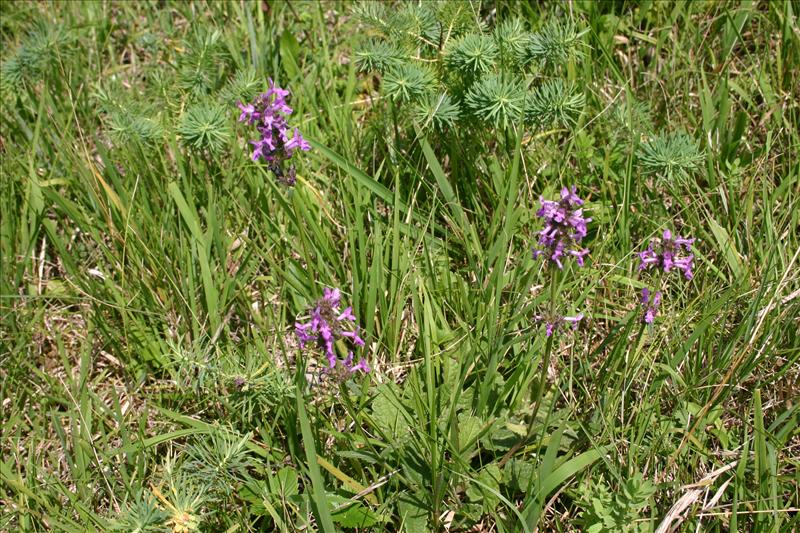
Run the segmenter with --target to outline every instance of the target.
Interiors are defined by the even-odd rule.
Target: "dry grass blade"
[[[656,529],[655,533],[667,533],[676,530],[685,519],[684,512],[696,503],[711,484],[713,484],[719,476],[732,469],[738,464],[738,461],[734,461],[711,472],[695,483],[683,487],[684,490],[688,489],[671,507]],[[727,480],[712,498],[704,509],[714,505],[719,499],[731,480]]]

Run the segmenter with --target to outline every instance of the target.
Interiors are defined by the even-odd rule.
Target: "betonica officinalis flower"
[[[593,219],[584,217],[582,206],[585,202],[576,195],[576,186],[570,188],[564,187],[561,191],[561,197],[559,201],[540,199],[541,206],[536,215],[544,220],[545,224],[544,228],[538,232],[538,247],[534,247],[533,252],[534,259],[542,257],[556,265],[559,269],[563,269],[562,258],[573,256],[579,266],[584,266],[584,258],[590,251],[586,248],[581,248],[580,243],[587,233],[587,223]]]
[[[559,273],[564,267],[564,259],[573,257],[579,266],[584,266],[584,258],[589,252],[588,248],[582,247],[580,243],[587,234],[587,223],[593,219],[583,216],[584,201],[577,194],[577,186],[561,188],[559,201],[540,199],[540,208],[535,214],[544,221],[544,228],[538,232],[537,245],[533,247],[533,259],[544,257],[549,265],[556,266],[559,270],[549,269],[551,290],[549,306],[546,312],[533,318],[536,322],[544,322],[546,336],[550,337],[556,332],[568,326],[575,330],[583,317],[582,312],[575,316],[563,316],[557,312],[557,290]]]
[[[694,238],[683,238],[679,235],[673,236],[669,229],[663,231],[662,239],[655,239],[650,242],[648,249],[639,253],[640,262],[639,271],[646,270],[652,267],[661,268],[665,273],[669,273],[673,268],[683,271],[685,278],[690,281],[693,277],[692,264],[694,256],[690,253]],[[690,255],[682,255],[682,249]]]
[[[341,311],[341,293],[339,289],[325,288],[322,296],[310,309],[307,321],[303,322],[299,321],[295,322],[295,332],[302,348],[309,344],[313,344],[324,352],[328,361],[328,371],[334,371],[339,366],[349,373],[360,371],[366,373],[371,370],[364,359],[359,359],[358,363],[354,365],[354,355],[352,349],[363,347],[365,343],[358,333],[357,320],[350,306]],[[337,354],[335,344],[339,340],[343,340],[352,347],[345,359],[340,359]]]
[[[559,201],[545,199],[540,197],[540,208],[535,214],[544,221],[544,228],[538,232],[537,245],[533,247],[533,259],[544,258],[548,267],[545,271],[549,278],[549,300],[547,309],[540,314],[533,317],[534,322],[544,323],[546,339],[544,352],[540,364],[540,374],[537,384],[531,392],[533,407],[524,438],[511,449],[507,457],[532,437],[536,421],[536,416],[541,406],[548,384],[547,380],[551,357],[554,350],[555,334],[562,330],[569,328],[576,330],[584,317],[584,313],[579,313],[574,316],[563,316],[560,311],[560,284],[564,268],[564,259],[571,257],[575,259],[578,266],[584,266],[584,258],[589,252],[588,248],[582,247],[581,242],[587,235],[587,224],[593,219],[583,216],[584,200],[577,195],[577,186],[561,188]]]
[[[294,185],[296,178],[296,170],[293,164],[285,165],[296,150],[308,151],[311,147],[296,127],[291,132],[286,118],[294,111],[285,100],[290,95],[289,91],[275,85],[272,79],[269,79],[269,87],[267,91],[256,97],[254,101],[246,104],[238,103],[241,113],[238,120],[251,125],[255,125],[260,134],[260,138],[249,142],[253,147],[252,160],[257,161],[261,159],[267,161],[269,168],[280,182],[289,186]]]
[[[667,228],[663,233],[661,238],[651,240],[646,250],[638,253],[639,261],[638,271],[643,272],[653,270],[658,278],[675,270],[681,271],[686,280],[691,280],[693,276],[692,268],[694,256],[691,252],[691,247],[695,240],[694,238],[685,238],[674,234]],[[642,289],[640,303],[643,310],[643,321],[647,324],[653,324],[662,298],[662,292],[658,290],[652,294],[650,289],[646,287]],[[661,279],[657,285],[661,286]]]
[[[641,298],[641,304],[644,310],[644,322],[651,325],[654,321],[661,299],[662,294],[660,291],[656,291],[651,298],[650,290],[646,287],[642,289]]]

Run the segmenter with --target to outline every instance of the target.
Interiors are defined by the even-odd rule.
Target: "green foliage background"
[[[0,414],[0,530],[19,531],[474,531],[654,531],[669,524],[684,531],[790,531],[798,529],[800,327],[800,157],[800,28],[792,2],[592,2],[548,3],[454,1],[352,2],[0,2]],[[535,316],[550,300],[548,272],[532,258],[538,201],[576,184],[591,218],[587,267],[566,269],[555,287],[560,313],[586,313],[582,327],[548,342]],[[292,325],[326,287],[340,287],[361,323],[372,373],[340,383],[320,378],[317,356],[296,346]],[[292,122],[312,141],[313,151],[297,155],[298,184],[289,190],[249,157],[249,129],[238,123],[236,105],[266,89],[268,76],[291,91]],[[636,254],[665,229],[697,237],[694,280],[664,283],[665,300],[653,327],[642,327]]]

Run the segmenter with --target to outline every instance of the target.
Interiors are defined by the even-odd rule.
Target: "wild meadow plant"
[[[323,297],[319,299],[311,309],[307,322],[295,322],[295,332],[302,348],[309,344],[314,345],[323,350],[328,362],[328,367],[325,372],[334,372],[341,367],[347,373],[359,372],[368,373],[370,369],[365,360],[361,357],[355,365],[353,349],[357,349],[365,346],[365,342],[359,335],[356,318],[351,307],[340,310],[341,295],[340,290],[325,288]],[[352,345],[352,349],[347,348],[347,355],[343,360],[337,355],[335,344],[342,340],[346,340]]]
[[[394,123],[416,117],[422,130],[452,131],[453,125],[470,126],[475,130],[527,126],[573,126],[586,100],[573,84],[567,83],[557,76],[560,68],[583,53],[582,34],[570,18],[548,22],[536,32],[530,32],[521,18],[510,18],[490,29],[475,19],[476,4],[469,2],[405,3],[400,10],[388,9],[386,4],[378,2],[360,2],[354,12],[372,37],[356,53],[358,67],[365,72],[383,76],[382,92],[391,103]],[[532,83],[534,72],[539,83]]]
[[[425,138],[438,158],[460,162],[449,169],[452,186],[469,209],[485,209],[472,203],[484,196],[486,184],[475,178],[485,171],[474,155],[513,152],[517,134],[533,135],[540,133],[557,136],[576,129],[585,108],[586,96],[579,86],[569,81],[567,69],[583,56],[585,31],[570,17],[561,17],[540,24],[533,32],[527,19],[520,17],[497,18],[490,25],[477,17],[481,3],[474,1],[444,1],[440,2],[404,2],[395,9],[384,2],[358,2],[353,11],[365,34],[355,51],[355,65],[372,80],[376,89],[365,126],[366,146],[381,145],[391,154],[406,152],[412,155],[420,151],[417,139]],[[409,175],[400,185],[404,188],[414,181]],[[371,153],[365,150],[364,159],[371,160]]]
[[[559,308],[560,301],[558,289],[566,262],[572,258],[577,266],[583,267],[590,250],[581,244],[588,231],[587,225],[593,218],[583,216],[584,200],[577,195],[577,186],[561,188],[559,200],[547,200],[543,197],[540,198],[540,206],[535,215],[543,221],[544,226],[538,233],[537,244],[533,246],[532,253],[533,259],[544,259],[545,272],[549,279],[549,298],[546,312],[534,316],[534,322],[543,322],[547,339],[541,361],[540,376],[535,389],[531,395],[533,409],[524,438],[508,451],[502,460],[503,464],[524,444],[532,437],[536,429],[537,415],[548,385],[548,377],[554,341],[557,333],[568,326],[575,331],[584,317],[583,312],[573,316],[563,315]]]
[[[285,169],[285,164],[292,156],[295,150],[309,151],[311,147],[296,127],[290,139],[287,117],[294,111],[289,106],[286,99],[290,95],[289,91],[275,85],[270,77],[268,90],[257,97],[253,102],[245,104],[237,103],[241,113],[238,120],[249,125],[254,125],[262,137],[249,143],[253,146],[252,160],[257,161],[263,159],[268,162],[268,166],[280,183],[290,186],[294,185],[296,181],[296,169],[293,163]]]
[[[664,230],[662,238],[651,240],[647,249],[638,253],[640,262],[638,267],[639,273],[645,273],[651,270],[655,270],[656,274],[654,282],[657,287],[654,293],[647,287],[643,288],[641,294],[641,304],[644,311],[643,316],[644,323],[653,324],[662,298],[662,290],[661,286],[664,280],[663,274],[668,274],[673,270],[682,272],[685,279],[690,281],[693,277],[692,270],[694,255],[690,254],[695,238],[684,238],[679,235],[674,236],[670,230]]]
[[[572,317],[559,315],[556,311],[556,292],[558,285],[558,274],[552,267],[557,267],[560,273],[565,268],[562,261],[572,257],[578,266],[584,266],[585,257],[589,252],[588,248],[581,247],[580,243],[587,234],[587,225],[592,219],[583,216],[583,200],[576,195],[577,187],[562,187],[560,201],[540,199],[541,206],[535,215],[544,221],[545,226],[538,234],[538,245],[534,246],[532,253],[534,259],[544,258],[547,270],[550,274],[550,282],[551,290],[550,307],[547,315],[536,315],[535,320],[544,322],[547,337],[551,337],[555,331],[568,324],[575,330],[583,317],[582,313]]]
[[[465,0],[358,2],[63,2],[59,3],[0,2],[0,401],[0,531],[355,531],[594,531],[795,531],[800,525],[797,479],[800,283],[798,168],[791,148],[800,145],[795,89],[800,83],[796,9],[791,2],[586,2],[548,3]]]

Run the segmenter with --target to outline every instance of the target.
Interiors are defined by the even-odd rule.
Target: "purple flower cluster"
[[[651,241],[648,249],[639,253],[640,262],[639,269],[640,271],[648,269],[651,267],[662,268],[665,273],[669,273],[673,268],[683,271],[685,277],[688,281],[693,278],[692,269],[692,264],[694,256],[691,254],[687,256],[682,255],[682,247],[686,253],[691,253],[691,246],[695,239],[693,238],[683,238],[679,235],[673,236],[670,230],[664,230],[662,239]]]
[[[293,165],[284,172],[283,163],[292,157],[295,150],[307,151],[311,149],[310,144],[303,138],[298,129],[294,128],[292,137],[289,136],[290,129],[286,118],[294,111],[288,105],[286,99],[290,94],[288,90],[283,89],[275,85],[272,79],[269,79],[269,89],[264,93],[256,97],[252,103],[244,104],[240,102],[237,104],[241,111],[239,121],[251,125],[255,125],[260,134],[260,139],[249,142],[253,147],[252,160],[264,159],[270,164],[270,168],[279,180],[293,186],[295,180],[295,169]]]
[[[685,278],[690,281],[693,277],[692,269],[694,256],[691,252],[691,247],[695,240],[694,238],[684,238],[679,235],[674,236],[670,230],[664,230],[661,239],[654,239],[650,241],[648,248],[638,254],[640,262],[638,268],[640,272],[648,270],[652,267],[665,273],[670,273],[673,269],[682,271]],[[663,293],[656,291],[652,296],[649,288],[643,288],[640,302],[644,313],[643,319],[645,323],[650,324],[654,322]]]
[[[347,339],[355,346],[365,346],[364,340],[359,336],[355,318],[351,306],[340,311],[341,295],[339,289],[333,289],[325,288],[322,298],[317,301],[310,313],[309,319],[306,323],[296,322],[295,331],[301,347],[305,347],[307,343],[314,343],[325,352],[329,365],[329,370],[334,370],[339,363],[349,372],[361,371],[365,373],[371,370],[364,359],[360,359],[357,364],[353,364],[353,352],[349,350],[347,358],[340,360],[336,353],[334,345],[338,339]]]
[[[569,325],[573,330],[577,328],[579,323],[584,317],[584,313],[580,313],[574,317],[566,316],[555,316],[551,317],[539,315],[534,316],[534,320],[545,322],[546,334],[547,338],[551,336],[557,331]]]
[[[538,234],[538,248],[533,248],[533,259],[543,256],[557,265],[559,269],[563,268],[562,258],[566,256],[574,256],[579,266],[584,266],[584,256],[589,253],[588,249],[580,247],[580,241],[587,235],[587,225],[592,219],[583,217],[581,205],[585,202],[576,195],[576,186],[570,189],[566,187],[562,188],[560,201],[555,201],[540,199],[541,207],[536,214],[545,221],[545,226]]]
[[[651,297],[649,288],[643,288],[642,291],[641,301],[644,311],[644,322],[651,325],[654,321],[659,305],[660,305],[662,293],[658,291]]]

